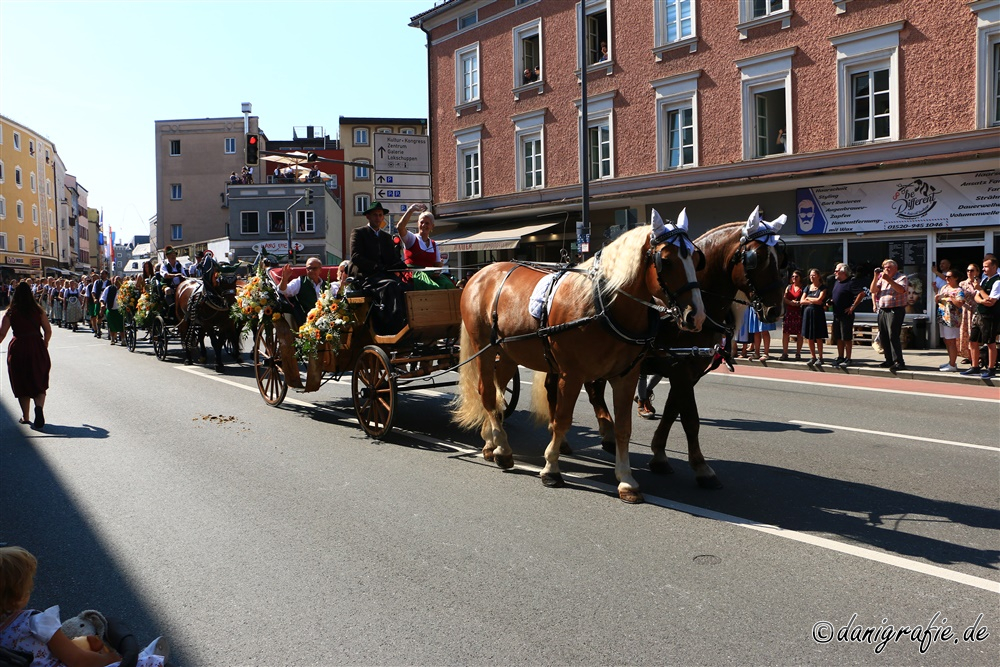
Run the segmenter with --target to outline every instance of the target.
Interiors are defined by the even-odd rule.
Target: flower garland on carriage
[[[352,308],[342,293],[331,294],[327,283],[317,299],[315,307],[308,313],[306,322],[298,330],[296,340],[296,354],[299,360],[306,362],[326,349],[335,354],[345,347],[349,346],[351,333],[358,320]]]
[[[162,311],[164,304],[162,297],[155,289],[148,285],[136,301],[134,316],[137,327],[144,328],[154,319],[156,315]]]
[[[260,322],[269,322],[278,320],[281,316],[279,309],[279,296],[274,286],[266,275],[262,264],[249,280],[237,290],[236,300],[231,309],[231,316],[240,328],[249,324],[254,331]]]
[[[125,311],[126,317],[135,318],[139,301],[141,296],[140,290],[136,280],[133,278],[128,278],[123,281],[118,289],[117,300],[120,308]]]

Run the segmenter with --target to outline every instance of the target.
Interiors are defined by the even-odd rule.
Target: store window
[[[838,242],[799,244],[787,244],[788,270],[789,276],[794,269],[801,269],[804,275],[808,275],[808,271],[815,268],[827,279],[832,278],[834,267],[843,260],[843,242]]]
[[[922,314],[926,312],[926,307],[928,288],[933,292],[933,287],[927,285],[928,268],[926,240],[921,239],[907,240],[861,241],[848,242],[848,263],[855,275],[863,276],[870,282],[875,270],[886,259],[893,259],[899,266],[900,271],[908,277],[910,286],[908,297],[907,313]]]

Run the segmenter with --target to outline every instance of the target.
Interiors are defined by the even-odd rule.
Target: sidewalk
[[[877,366],[885,360],[883,356],[875,351],[870,344],[855,343],[852,350],[852,365],[845,369],[831,366],[837,355],[837,346],[824,344],[824,366],[812,369],[806,364],[811,358],[808,352],[808,344],[803,344],[802,361],[777,361],[782,352],[779,330],[777,340],[772,331],[770,359],[765,361],[741,358],[737,360],[739,364],[770,368],[782,368],[824,373],[837,373],[908,379],[988,386],[1000,386],[1000,376],[985,381],[978,376],[967,377],[959,374],[971,366],[962,363],[961,355],[958,359],[958,372],[942,372],[937,369],[948,361],[946,349],[903,349],[906,370],[895,373]],[[794,360],[795,346],[794,340],[789,343],[790,358]]]

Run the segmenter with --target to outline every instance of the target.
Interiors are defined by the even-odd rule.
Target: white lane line
[[[908,390],[904,387],[897,389],[892,389],[868,387],[841,385],[832,385],[810,381],[751,376],[743,376],[736,374],[719,376],[721,377],[752,381],[757,380],[761,381],[807,385],[824,388],[844,389],[854,391],[868,391],[885,393],[900,394],[908,396],[920,396],[938,399],[946,399],[993,403],[1000,403],[1000,398],[994,399],[989,398],[971,397],[943,393],[939,394],[924,392],[916,392]],[[954,387],[959,388],[963,385],[947,385],[948,388]],[[707,377],[711,378],[712,374]]]
[[[795,420],[790,420],[789,423],[824,428],[862,433],[909,440],[914,440],[942,444],[1000,452],[1000,448],[946,440],[871,430],[852,427]]]
[[[941,567],[821,537],[782,528],[727,514],[650,495],[645,495],[646,502],[660,507],[684,512],[698,517],[711,519],[785,539],[853,556],[1000,594],[1000,582],[958,572]],[[458,452],[481,455],[480,450],[464,444],[431,437],[402,429],[395,429],[409,437],[431,444],[446,446]],[[575,483],[617,496],[617,486],[563,472],[564,477],[572,478]],[[259,394],[256,386],[247,386],[225,378],[208,375],[194,368],[174,367],[179,370]],[[328,412],[343,413],[349,412],[317,406],[307,402],[286,398],[287,402]],[[539,473],[542,468],[518,462],[515,467],[519,469]]]

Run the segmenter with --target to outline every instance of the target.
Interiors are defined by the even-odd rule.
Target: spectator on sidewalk
[[[950,271],[951,267],[950,260],[946,259],[942,259],[936,263],[932,263],[931,270],[934,275],[933,282],[935,293],[939,292],[943,287],[947,286],[946,274]]]
[[[12,392],[17,399],[21,410],[20,424],[30,424],[38,430],[45,426],[43,409],[49,382],[51,362],[47,347],[52,336],[52,330],[44,310],[34,301],[29,283],[20,283],[15,290],[14,297],[0,321],[0,343],[4,340],[9,330],[13,332],[13,338],[8,347],[7,358],[8,374]],[[30,419],[29,406],[34,401],[34,422]]]
[[[885,259],[881,268],[875,270],[870,288],[875,304],[878,309],[878,320],[879,338],[885,360],[879,366],[883,368],[889,368],[894,372],[907,369],[902,352],[901,334],[906,310],[909,282],[906,276],[898,271],[898,264],[893,259]]]
[[[963,359],[963,363],[967,364],[971,363],[970,343],[969,339],[973,320],[977,307],[974,296],[978,290],[980,279],[980,267],[974,263],[969,263],[966,270],[966,280],[962,280],[959,284],[965,296],[962,313],[958,342],[958,353]]]
[[[852,277],[846,264],[840,262],[835,269],[835,280],[832,290],[832,339],[836,342],[838,355],[833,363],[833,367],[848,367],[851,363],[851,359],[853,344],[855,313],[865,295],[863,286]]]
[[[788,360],[788,349],[790,337],[795,335],[796,341],[796,348],[795,361],[801,360],[801,353],[803,342],[801,331],[801,307],[800,302],[803,292],[803,272],[797,269],[792,272],[789,284],[786,288],[783,299],[785,308],[783,323],[782,345],[783,353],[778,359],[783,362]]]
[[[988,352],[987,363],[979,376],[983,379],[989,379],[995,376],[995,366],[997,362],[997,337],[1000,333],[1000,275],[997,271],[997,260],[993,254],[987,254],[983,261],[983,279],[974,295],[974,299],[977,304],[977,309],[970,334],[970,353],[973,366],[962,374],[967,376],[976,374],[977,367],[980,360],[980,344],[986,344]]]
[[[953,271],[947,270],[944,274],[947,284],[939,290],[936,296],[937,310],[937,321],[940,327],[941,336],[945,343],[949,358],[947,363],[939,367],[939,371],[946,372],[957,372],[958,340],[965,296],[956,276]]]
[[[823,365],[823,345],[828,335],[827,327],[824,310],[828,295],[828,291],[823,282],[823,278],[818,270],[814,268],[809,270],[810,285],[806,288],[803,296],[800,301],[802,308],[802,337],[807,341],[811,358],[807,365],[811,367],[819,367]]]

